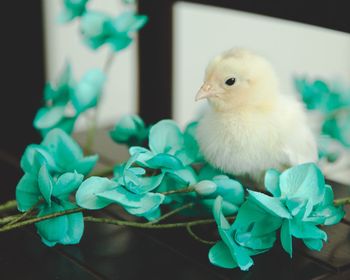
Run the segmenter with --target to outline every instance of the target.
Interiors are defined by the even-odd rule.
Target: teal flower
[[[143,121],[139,116],[135,115],[128,115],[121,118],[110,133],[111,138],[117,143],[126,144],[130,146],[139,145],[141,146],[146,140],[148,136],[148,129],[145,125]]]
[[[135,194],[127,190],[117,182],[106,178],[96,177],[90,177],[81,184],[76,194],[76,201],[79,206],[88,209],[101,209],[113,203],[119,204],[129,213],[136,216],[144,217],[149,220],[157,219],[160,215],[160,206],[164,200],[164,195],[156,193]]]
[[[96,106],[103,89],[104,83],[106,79],[105,73],[98,69],[92,69],[86,72],[79,82],[75,87],[71,94],[71,100],[74,107],[78,115],[88,109]]]
[[[235,229],[226,219],[222,212],[222,204],[223,200],[221,196],[217,196],[213,209],[213,214],[217,224],[219,234],[222,240],[217,242],[209,251],[209,259],[211,263],[217,266],[225,268],[231,268],[240,267],[241,270],[247,270],[253,265],[253,261],[251,257],[250,257],[254,252],[248,248],[246,248],[237,243],[234,238],[235,234]]]
[[[47,84],[44,91],[44,99],[46,106],[39,109],[34,119],[33,124],[36,129],[40,131],[44,137],[51,129],[56,128],[60,128],[68,133],[72,132],[77,117],[75,113],[74,114],[68,113],[67,105],[70,99],[70,96],[73,90],[73,82],[71,74],[71,68],[69,64],[67,64],[59,79],[57,85]]]
[[[222,210],[224,215],[231,215],[236,213],[241,205],[244,201],[244,190],[242,185],[238,181],[231,179],[227,176],[223,175],[218,175],[220,176],[216,176],[210,180],[205,180],[201,181],[194,185],[195,191],[200,197],[200,204],[204,206],[207,209],[212,209],[217,196],[220,196],[224,198],[222,205]]]
[[[332,117],[327,119],[323,124],[322,129],[322,133],[326,134],[340,142],[341,144],[347,148],[350,148],[350,112],[349,112],[343,111],[345,112],[340,112]]]
[[[80,27],[81,33],[86,44],[93,49],[97,49],[103,45],[108,44],[116,51],[124,49],[130,45],[132,41],[130,34],[135,32],[142,28],[147,21],[147,17],[142,15],[136,15],[132,12],[126,12],[113,19],[104,13],[94,12],[87,12],[81,19],[81,25]]]
[[[83,175],[76,173],[65,173],[54,179],[49,172],[47,165],[43,164],[40,168],[37,174],[30,173],[26,173],[19,182],[16,188],[16,199],[19,211],[27,211],[33,207],[38,206],[39,210],[38,217],[58,212],[75,208],[77,206],[69,201],[69,195],[79,187],[83,179]],[[84,229],[83,216],[81,212],[67,215],[42,221],[35,224],[36,228],[44,243],[48,246],[53,246],[58,243],[61,244],[76,244],[80,242]]]
[[[83,15],[86,11],[86,7],[87,3],[90,0],[63,0],[64,9],[58,18],[61,23],[65,23]]]
[[[151,127],[149,134],[149,149],[137,146],[129,148],[130,155],[139,154],[135,162],[139,165],[151,168],[165,168],[175,170],[183,169],[184,167],[194,163],[195,160],[185,147],[185,137],[175,122],[171,120],[162,120]]]
[[[281,242],[284,249],[292,256],[292,236],[302,239],[304,243],[309,249],[320,250],[323,244],[322,240],[327,241],[327,234],[316,226],[321,225],[328,225],[336,223],[343,217],[344,212],[341,207],[334,207],[333,202],[333,193],[331,187],[326,185],[322,173],[314,163],[309,163],[296,166],[286,170],[281,174],[272,169],[267,172],[265,178],[265,187],[273,196],[273,197],[257,192],[249,191],[248,201],[256,204],[269,215],[279,218],[281,222]],[[267,225],[261,225],[263,228]]]
[[[78,144],[67,134],[63,130],[57,129],[53,129],[45,137],[40,145],[32,144],[27,147],[21,159],[21,168],[28,173],[37,173],[43,163],[47,164],[50,172],[61,174],[67,172],[73,172],[75,171],[81,174],[86,175],[92,170],[98,160],[98,156],[96,155],[84,157],[82,150]]]
[[[59,128],[70,134],[79,115],[89,108],[96,106],[102,91],[106,76],[100,69],[92,69],[86,72],[79,82],[75,83],[72,77],[70,64],[68,64],[60,77],[59,82],[55,85],[48,84],[45,88],[44,94],[45,106],[39,109],[33,122],[34,127],[44,136],[51,130],[55,128]]]

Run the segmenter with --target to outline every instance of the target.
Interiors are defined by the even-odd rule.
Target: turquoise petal
[[[44,162],[46,163],[50,170],[56,170],[57,168],[56,164],[53,157],[52,156],[46,148],[39,145],[33,144],[32,144],[28,146],[22,156],[20,164],[23,171],[27,173],[30,173],[37,174],[43,163]]]
[[[144,26],[147,21],[147,16],[141,15],[137,15],[133,12],[128,11],[119,15],[114,21],[114,25],[117,31],[118,32],[122,33],[126,32],[126,33],[130,32],[134,32],[138,30]]]
[[[266,171],[265,175],[264,184],[266,189],[275,197],[279,197],[281,196],[281,192],[279,188],[279,178],[280,174],[277,170],[273,169],[270,169]]]
[[[51,197],[54,183],[53,179],[49,173],[48,169],[46,165],[43,165],[39,171],[38,176],[38,183],[39,189],[42,195],[49,206],[51,205]]]
[[[321,251],[322,247],[323,247],[323,243],[321,239],[303,239],[304,244],[310,249],[312,250]]]
[[[44,107],[39,110],[36,115],[34,119],[33,124],[36,129],[45,129],[50,128],[54,126],[60,122],[64,116],[65,108],[65,106],[55,106],[51,107]]]
[[[157,193],[147,193],[141,198],[139,207],[125,207],[125,210],[129,212],[131,214],[137,216],[142,216],[149,217],[152,219],[157,218],[160,216],[160,212],[155,217],[154,215],[154,211],[159,208],[159,207],[162,203],[164,201],[165,197],[164,195]],[[149,215],[152,214],[151,216]]]
[[[173,155],[178,151],[182,149],[184,142],[183,135],[179,128],[175,122],[171,120],[162,120],[154,125],[150,130],[149,137],[149,146],[152,152],[157,154],[161,153],[165,153]]]
[[[208,256],[209,257],[209,261],[214,265],[224,268],[232,269],[237,267],[238,265],[237,264],[232,257],[230,251],[226,245],[223,241],[218,241],[214,246],[210,248]]]
[[[320,229],[315,225],[311,223],[307,223],[296,220],[292,220],[290,224],[290,233],[294,236],[298,238],[305,239],[323,239],[325,242],[327,239],[327,235],[324,231]]]
[[[159,154],[146,161],[146,163],[147,167],[151,168],[158,169],[164,168],[177,170],[180,169],[184,168],[184,167],[181,161],[175,157],[167,154]]]
[[[243,187],[238,181],[231,179],[228,176],[222,175],[213,178],[213,182],[217,185],[217,194],[223,197],[224,197],[225,201],[228,201],[236,205],[241,205],[244,201],[244,191]]]
[[[61,152],[65,154],[69,154],[69,159],[68,157],[67,161],[83,157],[83,155],[82,151],[80,147],[68,134],[63,131],[59,129],[52,129],[46,136],[43,140],[41,144],[43,147],[47,147],[48,151],[53,155],[55,159],[59,158]]]
[[[37,176],[29,173],[25,173],[23,177],[22,177],[17,185],[16,190],[16,196],[17,206],[19,211],[24,212],[28,210],[34,206],[39,200],[40,196],[39,186],[38,185]]]
[[[92,171],[96,164],[99,158],[99,156],[97,155],[91,155],[93,156],[88,156],[83,158],[71,165],[68,165],[68,170],[74,171],[74,170],[79,173],[85,175],[89,174]]]
[[[184,132],[184,140],[185,150],[187,154],[190,158],[192,163],[193,162],[203,161],[203,156],[201,153],[196,137],[196,132],[198,124],[198,122],[190,122],[192,123],[188,124]]]
[[[74,106],[78,113],[80,113],[92,107],[96,106],[96,105],[101,94],[104,83],[106,79],[105,73],[98,69],[92,69],[85,73],[85,74],[80,81],[76,86],[74,91],[72,94],[71,99]]]
[[[300,164],[302,165],[295,166],[283,172],[280,177],[280,188],[282,196],[290,197],[294,197],[306,199],[310,201],[314,205],[322,201],[324,196],[325,190],[325,183],[324,178],[321,172],[317,166],[313,163]]]
[[[270,214],[283,218],[291,219],[292,217],[288,210],[285,207],[279,199],[274,197],[270,197],[262,193],[248,190],[249,194],[248,200],[249,198],[251,201],[256,203]]]
[[[148,135],[148,131],[143,121],[139,116],[135,115],[126,115],[119,120],[112,131],[110,131],[110,135],[113,140],[118,143],[128,144],[129,146],[140,145],[146,140]]]
[[[163,179],[164,175],[162,172],[161,174],[154,176],[140,176],[128,170],[125,173],[124,179],[125,187],[132,192],[136,193],[137,194],[142,194],[146,193],[155,189],[159,186]]]
[[[99,194],[111,190],[118,188],[118,183],[115,182],[106,178],[97,177],[93,176],[84,181],[80,186],[76,194],[76,201],[79,206],[88,209],[100,209],[105,207],[111,203],[111,202],[100,197]]]
[[[215,176],[220,175],[223,173],[211,166],[212,165],[206,164],[200,169],[198,177],[198,180],[212,180]]]
[[[44,243],[49,246],[53,246],[61,240],[65,236],[68,229],[68,220],[67,216],[60,216],[58,217],[42,221],[35,224],[38,233],[41,237]],[[44,216],[50,214],[62,211],[64,211],[63,207],[53,202],[51,207],[44,207],[39,211],[38,217]]]
[[[53,189],[52,195],[58,198],[62,198],[67,199],[70,194],[78,188],[81,184],[84,178],[84,176],[75,172],[73,173],[66,173],[62,175],[58,178],[56,183]]]
[[[58,243],[65,245],[74,244],[78,244],[80,241],[82,237],[84,230],[84,221],[83,214],[84,213],[80,212],[79,213],[75,213],[67,215],[66,216],[67,218],[68,228],[63,238],[60,239]],[[76,205],[70,202],[66,201],[61,201],[61,203],[62,207],[66,210],[73,209],[77,207]]]
[[[292,238],[290,230],[290,221],[288,220],[284,220],[282,225],[280,234],[281,242],[283,248],[292,258]]]

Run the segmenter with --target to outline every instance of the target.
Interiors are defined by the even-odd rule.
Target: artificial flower
[[[82,16],[80,29],[85,43],[92,49],[97,49],[105,44],[109,44],[113,50],[118,51],[124,49],[130,45],[132,41],[131,33],[135,32],[142,28],[147,21],[147,17],[142,15],[137,15],[132,12],[125,12],[121,14],[114,19],[104,13],[96,12],[88,12],[83,16]]]
[[[222,203],[222,210],[224,215],[231,215],[236,213],[244,201],[244,190],[242,185],[237,181],[232,179],[225,175],[216,176],[210,180],[205,180],[201,181],[194,185],[195,192],[200,195],[200,204],[204,206],[205,208],[210,209],[213,207],[216,197],[219,196],[223,197],[224,199]]]
[[[215,220],[217,224],[218,230],[221,240],[216,243],[210,250],[208,255],[211,263],[217,266],[225,268],[234,268],[238,266],[242,270],[247,270],[253,265],[253,261],[251,257],[250,257],[253,253],[253,251],[240,245],[235,241],[234,237],[235,233],[235,229],[226,219],[222,212],[222,208],[223,198],[220,196],[218,196],[215,201],[213,209],[213,213]]]
[[[60,128],[68,133],[72,132],[77,117],[75,113],[69,115],[67,105],[70,99],[73,89],[73,81],[71,73],[71,68],[69,64],[67,64],[58,81],[57,84],[46,84],[44,91],[44,95],[45,107],[40,108],[37,113],[34,119],[33,124],[36,129],[44,136],[53,128]]]
[[[105,73],[98,69],[92,69],[87,71],[81,79],[77,84],[71,94],[71,100],[74,107],[78,114],[83,112],[88,109],[96,106],[103,89],[104,83],[106,79]]]
[[[148,129],[145,125],[143,121],[139,116],[135,115],[126,115],[120,119],[113,129],[110,133],[111,138],[117,143],[126,144],[130,146],[140,146],[144,143],[148,136]]]
[[[133,215],[143,217],[149,220],[154,220],[160,216],[160,211],[159,207],[165,199],[164,195],[156,193],[135,194],[126,189],[117,182],[106,178],[96,177],[90,177],[81,184],[76,194],[76,201],[79,206],[88,209],[100,209],[105,207],[112,203],[115,203],[120,205],[128,212]]]
[[[61,23],[65,23],[83,15],[86,11],[86,7],[87,3],[90,0],[63,0],[64,9],[63,10],[58,18]]]
[[[76,173],[65,173],[56,178],[52,177],[46,164],[43,164],[37,174],[30,173],[26,173],[19,182],[16,188],[16,199],[19,210],[23,212],[31,209],[36,206],[39,208],[38,217],[58,212],[75,208],[77,206],[69,201],[69,195],[79,187],[83,179],[83,175]],[[74,213],[67,215],[58,217],[42,221],[35,224],[38,232],[45,244],[49,246],[53,246],[58,243],[61,244],[76,244],[80,241],[84,228],[83,217],[82,213]]]
[[[27,147],[21,159],[21,166],[24,171],[28,173],[36,173],[40,168],[43,163],[46,163],[50,171],[54,173],[58,173],[72,172],[76,171],[81,174],[86,175],[92,170],[98,160],[98,156],[96,155],[84,157],[82,150],[76,141],[71,138],[67,133],[60,129],[53,129],[45,137],[40,145],[32,144]]]
[[[322,240],[327,241],[327,234],[316,226],[321,225],[325,225],[338,222],[343,217],[344,213],[341,207],[334,207],[333,202],[333,193],[331,187],[326,185],[322,174],[318,167],[312,163],[306,163],[288,169],[281,174],[277,171],[272,169],[267,172],[265,178],[265,188],[274,196],[272,197],[262,193],[253,191],[249,191],[248,201],[256,204],[268,214],[281,219],[281,242],[284,249],[292,256],[292,236],[302,239],[306,246],[311,249],[318,250],[322,248]]]

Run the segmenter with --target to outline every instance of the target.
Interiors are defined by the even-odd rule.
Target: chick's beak
[[[204,83],[198,92],[195,98],[195,102],[196,101],[210,97],[215,95],[215,91],[214,93],[212,85],[208,84],[209,83]]]

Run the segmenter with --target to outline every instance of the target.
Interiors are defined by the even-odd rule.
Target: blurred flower
[[[100,209],[105,207],[112,203],[115,203],[120,205],[128,212],[133,215],[143,217],[149,220],[157,219],[160,215],[160,211],[159,207],[162,203],[165,197],[161,194],[153,193],[137,194],[130,192],[127,190],[117,182],[106,178],[96,177],[90,177],[81,184],[76,194],[76,201],[79,206],[88,209]]]
[[[37,174],[30,173],[26,173],[19,182],[16,188],[16,198],[19,210],[23,212],[28,210],[37,205],[40,210],[38,216],[39,217],[58,212],[75,208],[75,204],[69,202],[69,195],[79,187],[83,179],[83,175],[76,173],[65,173],[54,179],[50,174],[47,165],[44,163],[40,168]],[[43,242],[48,246],[53,246],[58,243],[61,244],[78,244],[84,231],[83,217],[82,213],[74,213],[67,215],[58,217],[42,221],[35,224],[39,235],[41,236]],[[42,204],[39,203],[43,200]]]
[[[98,69],[92,69],[87,72],[83,76],[72,92],[71,97],[72,103],[78,114],[79,114],[90,108],[95,107],[102,92],[103,86],[106,79],[105,73]]]
[[[311,110],[317,110],[323,114],[322,134],[326,134],[340,142],[344,146],[350,148],[350,112],[349,108],[350,104],[350,91],[337,84],[330,86],[325,81],[317,80],[310,82],[305,79],[297,78],[295,81],[295,85],[308,109]]]
[[[98,160],[98,156],[96,155],[84,157],[82,150],[78,144],[70,136],[60,129],[52,129],[45,137],[40,145],[32,144],[27,147],[21,159],[21,168],[28,173],[37,173],[43,163],[47,164],[47,166],[50,172],[61,174],[62,173],[75,171],[81,174],[86,175],[92,170]]]
[[[148,130],[143,121],[139,116],[135,115],[126,115],[119,120],[112,131],[110,131],[110,135],[113,140],[118,143],[125,144],[132,146],[138,145],[141,146],[145,142],[148,137]]]
[[[39,109],[33,122],[34,127],[40,131],[44,137],[51,129],[59,128],[70,134],[74,127],[75,122],[81,113],[90,108],[96,106],[106,78],[104,73],[100,70],[96,69],[92,69],[87,72],[78,83],[75,83],[72,77],[70,64],[67,65],[61,76],[56,86],[49,84],[45,87],[44,96],[45,106]]]
[[[63,10],[58,18],[59,22],[64,23],[68,22],[74,19],[83,15],[86,11],[86,5],[89,0],[63,0],[64,9]]]
[[[104,13],[96,12],[90,12],[90,11],[82,16],[81,21],[80,30],[86,44],[93,49],[97,49],[105,44],[109,44],[116,51],[124,49],[130,45],[132,41],[130,34],[137,31],[142,28],[147,21],[147,16],[141,15],[137,15],[132,12],[125,12],[121,14],[114,19]]]
[[[57,85],[47,84],[44,91],[44,98],[46,106],[39,109],[34,119],[33,124],[36,129],[40,131],[44,137],[51,129],[55,128],[59,128],[69,133],[73,130],[74,124],[76,120],[75,114],[72,115],[67,113],[67,105],[70,99],[70,96],[73,90],[73,81],[71,73],[71,68],[69,64],[67,64],[59,79]]]

